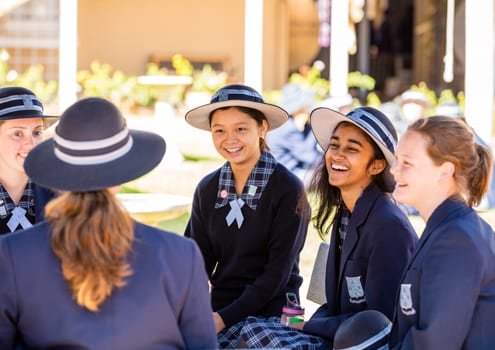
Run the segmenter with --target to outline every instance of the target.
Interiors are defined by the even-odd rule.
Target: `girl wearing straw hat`
[[[288,118],[287,112],[280,107],[266,103],[258,92],[246,85],[228,85],[218,90],[209,104],[190,110],[185,117],[186,121],[194,127],[211,132],[215,148],[227,161],[221,168],[203,178],[197,187],[194,196],[191,216],[184,234],[196,240],[203,254],[211,285],[211,299],[220,347],[235,347],[243,320],[250,315],[266,317],[279,316],[285,303],[287,293],[298,294],[302,279],[299,273],[298,258],[306,237],[310,209],[305,194],[303,183],[285,167],[276,161],[269,151],[265,142],[266,132],[282,125]]]
[[[275,323],[264,324],[255,318],[249,317],[241,332],[242,340],[246,346],[256,348],[285,347],[293,349],[332,349],[335,334],[340,325],[357,312],[371,309],[380,311],[391,320],[395,309],[395,296],[398,291],[400,277],[417,241],[417,236],[406,215],[393,201],[390,196],[395,184],[389,170],[394,161],[394,153],[397,141],[396,131],[388,118],[378,110],[370,107],[359,107],[345,115],[328,108],[317,108],[311,113],[310,121],[313,132],[325,155],[315,172],[308,190],[316,196],[315,225],[322,239],[331,231],[329,252],[326,266],[325,287],[327,303],[321,306],[308,321],[295,323],[286,326]]]
[[[0,235],[27,228],[43,219],[43,209],[47,201],[53,197],[54,193],[32,182],[25,173],[23,166],[24,160],[31,149],[43,140],[43,134],[44,122],[50,121],[55,122],[57,117],[43,115],[43,106],[40,100],[30,90],[20,87],[1,87],[0,92],[0,219]]]
[[[16,344],[22,348],[71,348],[109,350],[174,348],[181,349],[212,349],[216,347],[216,338],[207,289],[208,285],[202,257],[195,243],[191,240],[133,221],[114,194],[119,185],[144,175],[158,165],[165,152],[165,142],[159,135],[128,129],[124,118],[113,104],[101,98],[88,98],[76,102],[63,113],[53,137],[35,147],[25,161],[26,172],[35,182],[64,192],[46,205],[46,221],[21,232],[0,237],[0,349],[13,349]]]

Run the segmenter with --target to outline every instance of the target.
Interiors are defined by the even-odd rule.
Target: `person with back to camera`
[[[73,104],[62,115],[53,137],[34,148],[25,161],[25,172],[38,184],[64,191],[45,206],[47,220],[21,232],[0,237],[0,349],[120,349],[216,349],[216,337],[207,290],[208,286],[202,257],[194,241],[133,221],[115,195],[119,185],[144,175],[158,165],[165,152],[165,141],[156,134],[128,129],[122,115],[112,103],[100,98],[86,98]]]
[[[325,151],[324,157],[315,171],[308,192],[314,196],[316,206],[314,216],[315,225],[322,239],[331,231],[325,278],[325,291],[327,303],[322,305],[306,322],[291,323],[288,327],[274,322],[268,323],[253,317],[248,318],[241,332],[242,339],[246,347],[254,348],[273,347],[286,347],[292,349],[332,349],[335,333],[342,323],[360,311],[373,309],[379,311],[391,320],[395,309],[395,300],[401,276],[417,240],[417,236],[407,217],[390,196],[395,184],[389,170],[395,159],[394,153],[398,137],[393,125],[383,113],[371,107],[359,107],[345,115],[328,108],[317,108],[311,114],[311,127],[319,144]]]
[[[418,120],[410,125],[398,145],[396,153],[397,161],[391,170],[397,183],[393,194],[396,199],[417,208],[426,226],[400,281],[400,294],[397,298],[397,307],[391,335],[391,346],[395,349],[448,349],[481,350],[495,349],[495,237],[493,229],[471,208],[478,204],[488,187],[492,160],[488,150],[475,142],[473,134],[465,123],[446,116],[435,116]]]
[[[184,234],[194,239],[198,244],[204,256],[207,273],[211,284],[211,300],[219,344],[221,348],[236,347],[239,333],[245,318],[250,315],[266,317],[279,315],[285,302],[287,293],[293,293],[298,296],[302,278],[299,271],[299,256],[304,244],[310,216],[310,209],[302,181],[281,164],[277,162],[268,150],[265,140],[266,133],[282,125],[288,118],[287,112],[280,107],[266,103],[258,92],[246,85],[234,84],[220,88],[213,96],[210,103],[188,111],[185,116],[186,121],[194,127],[211,132],[215,149],[227,160],[223,166],[203,178],[195,190],[190,218]]]
[[[43,115],[43,104],[33,92],[25,88],[17,86],[0,87],[0,224],[0,235],[5,234],[30,227],[44,218],[44,205],[55,195],[53,191],[44,188],[32,182],[25,173],[23,166],[24,160],[33,147],[43,141],[43,134],[44,126],[56,121],[58,117]]]

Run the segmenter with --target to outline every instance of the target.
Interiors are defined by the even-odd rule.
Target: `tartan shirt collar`
[[[257,205],[266,186],[277,164],[276,160],[268,151],[264,150],[261,154],[259,159],[252,171],[245,185],[242,193],[240,197],[252,210],[256,210]],[[235,189],[235,183],[233,178],[233,174],[230,162],[226,162],[222,167],[220,171],[220,176],[216,201],[215,208],[220,208],[226,206],[229,202],[238,198]]]
[[[24,209],[28,212],[26,213],[33,216],[35,215],[34,198],[34,193],[32,181],[29,179],[27,183],[22,196],[20,200],[18,205],[13,202],[8,193],[5,189],[1,183],[0,186],[0,217],[4,218],[10,215],[13,209],[18,206]]]

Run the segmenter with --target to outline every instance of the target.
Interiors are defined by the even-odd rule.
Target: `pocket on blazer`
[[[345,296],[346,294],[348,298],[348,302],[352,305],[358,306],[358,304],[362,304],[366,302],[365,288],[367,260],[365,259],[356,259],[354,260],[348,260],[344,272],[344,282],[343,291]]]

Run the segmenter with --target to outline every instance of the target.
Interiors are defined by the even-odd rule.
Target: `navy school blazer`
[[[338,262],[338,228],[342,212],[337,213],[335,223],[332,228],[325,280],[325,284],[327,303],[321,306],[308,321],[303,328],[304,332],[314,334],[331,341],[341,323],[356,313],[366,309],[374,309],[382,312],[390,319],[392,319],[395,307],[395,298],[399,285],[400,278],[417,241],[417,235],[406,215],[392,200],[389,196],[381,192],[375,184],[371,184],[363,192],[356,204],[352,214],[342,249],[342,254]]]

